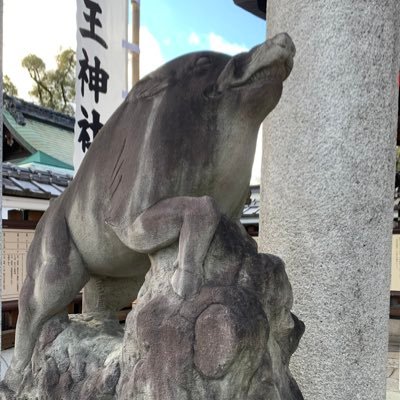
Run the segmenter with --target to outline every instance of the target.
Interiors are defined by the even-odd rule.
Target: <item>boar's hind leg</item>
[[[68,228],[64,218],[47,218],[47,224],[40,224],[27,256],[27,275],[21,291],[19,302],[19,314],[16,331],[16,340],[13,366],[14,370],[21,371],[30,361],[34,347],[45,322],[55,315],[66,311],[66,307],[76,296],[89,278],[88,274],[78,251],[70,237]]]
[[[139,215],[132,225],[120,231],[116,229],[117,236],[129,247],[138,252],[150,254],[173,243],[179,238],[178,267],[173,276],[171,282],[174,291],[181,297],[188,297],[196,294],[203,281],[203,263],[220,218],[220,214],[214,200],[210,196],[196,197],[185,197],[181,196],[162,200]]]

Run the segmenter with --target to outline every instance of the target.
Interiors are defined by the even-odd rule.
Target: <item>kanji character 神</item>
[[[104,69],[100,68],[101,63],[98,57],[94,57],[94,66],[89,64],[89,58],[87,53],[85,49],[82,49],[84,58],[79,60],[80,70],[77,78],[81,80],[81,91],[82,97],[84,94],[84,90],[85,82],[88,86],[90,91],[94,91],[95,95],[95,102],[98,103],[99,97],[99,93],[107,93],[107,87],[109,75]]]

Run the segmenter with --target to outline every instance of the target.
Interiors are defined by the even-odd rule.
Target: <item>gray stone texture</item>
[[[290,312],[292,301],[292,291],[281,260],[271,255],[258,254],[255,242],[243,232],[241,228],[223,217],[217,229],[204,263],[205,282],[197,295],[186,300],[176,295],[168,281],[174,272],[177,249],[174,245],[152,256],[152,267],[139,294],[138,305],[130,315],[127,324],[122,353],[121,378],[117,392],[121,400],[133,399],[138,400],[158,399],[169,400],[201,400],[205,399],[254,400],[299,400],[303,399],[288,369],[289,358],[296,348],[305,326]]]
[[[100,314],[86,314],[70,318],[54,317],[45,324],[34,350],[32,359],[21,375],[15,375],[19,380],[16,393],[7,390],[6,382],[13,382],[14,372],[10,370],[0,388],[0,399],[5,400],[65,400],[69,399],[92,400],[210,400],[304,400],[288,368],[289,361],[304,330],[304,325],[290,311],[292,304],[292,291],[282,261],[275,256],[258,253],[255,242],[236,224],[222,216],[209,248],[204,263],[204,281],[198,294],[188,299],[177,296],[170,282],[175,270],[179,249],[176,242],[151,255],[151,268],[139,293],[137,304],[127,318],[125,332],[114,319],[100,318]]]
[[[202,267],[205,255],[222,213],[238,223],[247,195],[259,124],[274,109],[280,98],[284,81],[291,72],[295,48],[289,35],[282,33],[250,50],[233,57],[215,52],[200,52],[188,54],[171,61],[138,82],[121,105],[97,135],[72,182],[60,197],[54,200],[37,226],[27,257],[27,275],[20,294],[13,369],[21,372],[30,361],[32,352],[43,325],[53,315],[62,313],[84,286],[84,312],[114,312],[129,304],[136,298],[150,264],[148,255],[178,240],[179,254],[171,283],[175,293],[184,298],[198,293],[204,279]]]
[[[290,312],[292,301],[291,289],[281,261],[275,257],[257,253],[256,247],[239,222],[248,189],[258,129],[265,116],[274,109],[280,98],[284,81],[292,70],[295,47],[288,34],[280,34],[249,51],[232,57],[214,52],[193,53],[171,61],[136,84],[124,102],[99,132],[72,183],[60,197],[53,201],[38,225],[27,256],[27,276],[20,294],[14,358],[0,389],[2,399],[49,399],[224,400],[302,400],[302,396],[288,369],[289,358],[296,348],[304,327]],[[123,341],[119,328],[106,318],[138,297],[139,303],[128,319]],[[66,307],[84,286],[84,317],[70,321],[66,316]]]
[[[279,31],[287,31],[296,43],[297,51],[296,63],[291,76],[286,82],[283,96],[275,111],[265,122],[262,180],[262,196],[260,249],[284,257],[295,296],[294,310],[305,322],[308,329],[290,365],[307,400],[381,400],[385,398],[385,384],[388,330],[388,311],[395,154],[395,135],[397,123],[399,54],[400,4],[397,0],[331,0],[267,0],[268,35],[272,36]]]
[[[108,400],[115,399],[116,386],[120,377],[120,364],[119,360],[122,346],[123,329],[117,320],[108,318],[104,316],[86,314],[70,316],[70,319],[61,317],[55,317],[49,320],[44,326],[32,356],[31,362],[24,372],[16,393],[8,392],[3,387],[0,391],[0,399],[15,400]],[[12,371],[7,373],[8,379],[12,379]]]

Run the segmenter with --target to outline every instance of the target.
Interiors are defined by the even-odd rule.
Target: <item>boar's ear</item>
[[[134,96],[138,99],[143,99],[150,98],[160,93],[166,89],[171,83],[166,79],[153,78],[149,76],[138,82],[135,86],[133,90]]]

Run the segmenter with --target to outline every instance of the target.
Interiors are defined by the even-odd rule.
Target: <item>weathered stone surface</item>
[[[181,297],[189,297],[198,292],[204,279],[202,265],[209,245],[219,221],[221,212],[235,222],[239,219],[247,195],[258,129],[264,117],[273,110],[280,98],[284,81],[291,72],[295,48],[288,34],[281,34],[247,52],[232,57],[214,52],[192,53],[171,61],[136,84],[126,99],[97,135],[72,183],[58,199],[53,201],[38,225],[27,258],[27,276],[21,291],[13,368],[22,371],[29,361],[36,341],[43,325],[50,317],[63,311],[85,285],[84,308],[85,312],[116,311],[135,299],[150,265],[148,255],[179,239],[178,267],[171,280],[174,291]]]
[[[128,317],[124,331],[116,321],[88,315],[75,316],[70,319],[56,317],[46,323],[36,345],[31,363],[26,367],[17,393],[6,393],[5,382],[13,382],[13,371],[9,372],[0,391],[0,398],[5,400],[110,399],[127,400],[303,400],[302,396],[289,370],[289,360],[304,330],[304,326],[290,311],[292,304],[292,291],[281,260],[271,255],[258,253],[254,241],[237,225],[222,216],[204,262],[204,281],[197,295],[185,299],[176,294],[170,282],[176,268],[176,261],[179,251],[177,242],[151,255],[151,269],[139,294],[138,303]]]
[[[176,245],[152,255],[152,267],[139,294],[139,303],[129,317],[125,333],[121,365],[121,378],[117,392],[120,399],[146,400],[150,399],[183,400],[217,399],[244,400],[268,399],[297,400],[303,399],[289,371],[288,365],[290,356],[296,348],[304,327],[290,312],[292,301],[292,292],[281,260],[274,256],[257,253],[254,241],[243,234],[240,228],[223,218],[218,227],[204,263],[204,274],[206,278],[199,293],[187,300],[175,295],[168,278],[172,277],[177,253]],[[134,369],[127,367],[134,365]]]
[[[53,318],[45,324],[35,348],[31,362],[25,370],[23,376],[23,381],[19,383],[19,390],[15,393],[5,394],[4,385],[0,391],[0,399],[33,400],[38,400],[96,399],[107,400],[115,398],[115,388],[120,376],[119,360],[122,344],[123,330],[117,320],[91,315],[73,315],[70,319],[59,317]],[[7,373],[6,382],[13,379],[12,371]]]
[[[296,295],[294,310],[305,321],[307,331],[291,363],[293,373],[308,400],[383,400],[385,396],[387,337],[395,159],[395,141],[397,124],[399,87],[397,83],[400,48],[400,2],[396,0],[268,0],[268,35],[287,30],[295,42],[299,54],[279,105],[265,122],[262,180],[260,250],[284,257],[289,277]]]
[[[232,57],[210,52],[194,53],[170,62],[137,84],[126,100],[99,133],[72,184],[50,207],[38,225],[28,256],[27,276],[20,297],[14,359],[0,390],[4,399],[75,399],[198,400],[202,399],[257,400],[301,400],[301,395],[288,369],[289,359],[303,331],[303,325],[290,313],[292,295],[282,262],[275,257],[257,253],[254,243],[238,223],[247,193],[258,127],[264,117],[276,106],[281,94],[283,81],[291,71],[295,49],[289,35],[281,34],[248,52]],[[70,321],[61,316],[66,306],[86,283],[84,298],[85,314]],[[127,320],[124,338],[116,322],[106,316],[134,300],[141,286],[137,305]]]

